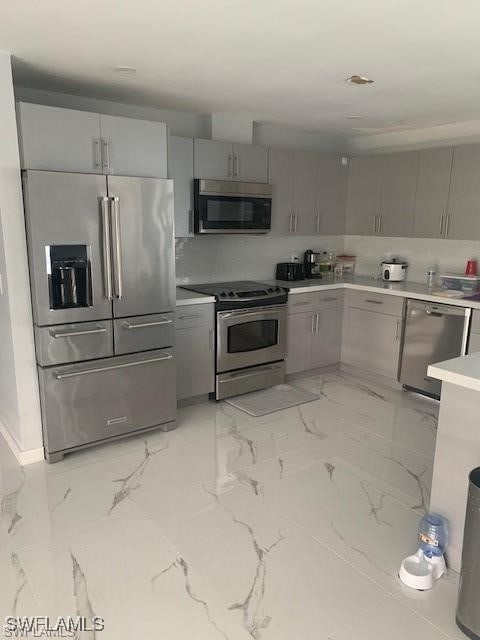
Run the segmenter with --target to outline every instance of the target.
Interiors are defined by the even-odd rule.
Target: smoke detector
[[[353,75],[347,78],[346,77],[346,82],[359,85],[370,84],[374,82],[374,80],[368,78],[368,77],[357,75]]]

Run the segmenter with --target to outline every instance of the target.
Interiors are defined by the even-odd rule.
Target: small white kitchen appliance
[[[395,258],[387,258],[381,261],[381,276],[384,281],[397,282],[403,281],[406,279],[406,275],[408,267],[408,263],[404,259],[393,257]]]

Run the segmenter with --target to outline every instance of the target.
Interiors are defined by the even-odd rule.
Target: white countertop
[[[442,362],[430,365],[427,372],[429,376],[447,382],[478,391],[480,391],[480,352],[452,359]]]
[[[177,287],[176,290],[176,306],[183,306],[197,304],[215,303],[215,297],[187,290]]]
[[[466,298],[452,298],[442,295],[433,295],[424,284],[405,281],[394,283],[389,283],[379,279],[363,276],[355,276],[339,280],[319,280],[285,281],[275,280],[267,281],[268,283],[278,285],[288,289],[290,294],[305,293],[343,288],[373,292],[428,301],[436,303],[450,304],[456,306],[480,309],[480,300],[473,300]],[[438,290],[441,294],[441,289],[437,289]]]

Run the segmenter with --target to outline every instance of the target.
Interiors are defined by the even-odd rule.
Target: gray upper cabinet
[[[194,174],[195,178],[206,179],[227,180],[231,180],[233,176],[233,154],[232,143],[215,141],[211,140],[195,139],[194,144]]]
[[[347,189],[348,165],[343,165],[339,156],[334,154],[319,154],[318,161],[318,172],[316,202],[315,232],[324,235],[340,235],[345,233],[345,216]]]
[[[444,235],[449,238],[460,239],[480,239],[480,144],[458,146],[454,148],[448,213],[446,218]]]
[[[421,150],[419,157],[418,177],[415,203],[413,237],[444,237],[449,193],[453,151],[451,147]]]
[[[318,155],[313,153],[307,152],[295,151],[293,157],[293,203],[292,207],[293,219],[291,232],[301,235],[310,235],[316,232],[316,204],[318,169]]]
[[[186,237],[193,236],[193,165],[194,161],[193,144],[193,139],[180,137],[170,136],[168,150],[168,177],[174,180],[174,204],[175,226],[175,237]]]
[[[130,176],[167,178],[167,131],[165,123],[100,114],[100,126],[102,146],[103,173]]]
[[[412,235],[413,227],[413,218],[418,166],[418,152],[384,154],[384,169],[379,222],[377,224],[377,233],[383,236],[398,236],[407,237]]]
[[[257,145],[243,144],[233,143],[234,179],[240,180],[246,182],[259,182],[264,183],[268,182],[268,149]]]
[[[268,180],[272,187],[272,214],[271,229],[272,233],[279,235],[286,235],[290,233],[292,228],[293,186],[293,152],[279,149],[269,149],[269,169]]]
[[[58,170],[67,172],[102,173],[100,130],[100,117],[98,113],[94,113],[21,102],[18,106],[18,119],[22,168],[53,171]]]
[[[226,180],[235,180],[247,182],[267,182],[268,172],[268,150],[262,147],[246,144],[241,144],[211,140],[195,139],[194,148],[194,172],[195,178]]]
[[[167,178],[166,141],[166,125],[161,123],[48,106],[26,103],[19,103],[18,107],[22,168],[56,171]]]
[[[346,226],[347,235],[372,235],[378,232],[383,174],[384,156],[380,155],[354,157],[350,161],[347,193]]]

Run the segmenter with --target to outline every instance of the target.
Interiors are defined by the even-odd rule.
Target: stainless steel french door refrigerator
[[[173,182],[169,180],[38,171],[25,171],[23,177],[27,235],[36,349],[40,388],[44,442],[47,461],[56,461],[72,450],[157,427],[168,429],[175,427],[176,408],[174,336],[175,283],[174,270]]]

